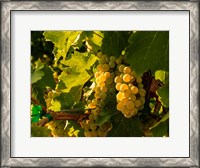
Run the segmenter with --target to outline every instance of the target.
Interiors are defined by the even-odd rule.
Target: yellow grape
[[[97,125],[94,123],[95,124],[91,124],[90,127],[91,130],[96,130],[97,129]]]
[[[129,74],[125,74],[124,76],[123,74],[123,78],[124,82],[128,82],[127,83],[131,81],[131,76]]]
[[[121,64],[120,66],[119,64],[118,70],[123,73],[123,71],[125,67],[125,65]]]
[[[101,74],[97,71],[94,76],[96,78],[98,78],[100,75]]]
[[[111,76],[110,72],[105,72],[104,74],[105,78],[110,78]]]
[[[131,72],[131,68],[129,67],[124,67],[123,72],[126,74],[130,74]]]
[[[107,92],[108,90],[109,89],[105,86],[104,86],[99,89],[103,92]]]
[[[94,90],[96,93],[100,93],[100,87],[95,87]]]
[[[106,136],[106,132],[103,131],[99,129],[98,128],[97,133],[98,137],[105,137]]]
[[[138,88],[136,86],[132,86],[131,89],[131,90],[133,94],[137,94],[138,92]]]
[[[84,130],[88,131],[90,128],[90,126],[89,125],[85,123],[84,125],[83,123],[83,126]]]
[[[132,93],[129,97],[129,98],[131,101],[135,101],[136,100],[136,96],[133,94]]]
[[[125,106],[122,102],[119,102],[117,105],[117,110],[122,111]]]
[[[99,87],[101,87],[105,86],[105,82],[104,81],[100,81],[98,84]]]
[[[119,91],[120,91],[120,88],[122,84],[121,83],[117,83],[115,88]]]
[[[134,109],[130,109],[130,114],[133,115],[137,115],[138,111],[138,109],[136,108],[132,108]]]
[[[100,93],[95,93],[94,96],[96,98],[100,98]]]
[[[127,108],[129,109],[133,109],[134,107],[134,102],[130,101],[128,101],[127,104]]]
[[[133,115],[129,113],[128,114],[124,114],[125,117],[127,118],[131,118]]]
[[[91,133],[92,138],[93,137],[97,137],[97,131],[96,130],[92,130]]]
[[[103,71],[106,72],[110,70],[108,69],[110,69],[108,64],[103,64],[102,67]]]
[[[103,67],[102,68],[102,64],[99,64],[97,67],[98,72],[99,71],[102,71]]]
[[[120,87],[120,91],[123,91],[128,90],[128,85],[126,84],[122,84]]]
[[[129,109],[126,107],[125,106],[122,110],[122,113],[125,114],[129,114]]]
[[[120,101],[124,98],[124,94],[122,92],[118,92],[120,93],[117,93],[116,97],[118,101]]]
[[[125,90],[124,93],[124,97],[125,97],[129,98],[131,94],[131,90]]]
[[[106,81],[106,76],[104,74],[106,73],[102,73],[99,77],[99,80],[102,81]]]
[[[134,104],[135,102],[135,107],[139,107],[141,105],[141,101],[137,99],[138,100],[135,100]]]
[[[138,77],[137,76],[136,81],[137,83],[141,83],[142,82],[142,78]]]
[[[96,106],[94,103],[89,103],[88,106],[88,108],[92,109],[97,107]]]
[[[85,138],[86,137],[91,137],[92,135],[90,131],[84,131]]]
[[[116,76],[114,80],[116,84],[117,83],[122,83],[123,81],[123,80],[120,76]]]
[[[122,99],[122,103],[126,104],[129,100],[127,97],[125,97]]]

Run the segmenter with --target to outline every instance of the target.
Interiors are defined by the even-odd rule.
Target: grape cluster
[[[50,137],[51,135],[51,130],[45,127],[40,126],[36,123],[32,123],[31,126],[31,136],[34,137]]]
[[[142,78],[137,76],[135,72],[128,66],[126,66],[123,64],[122,64],[118,66],[118,74],[115,78],[114,80],[116,84],[116,88],[118,91],[117,96],[116,94],[117,104],[117,110],[121,111],[127,119],[138,114],[138,110],[142,110],[144,106],[143,106],[145,102],[145,97],[146,91],[143,89]]]
[[[65,127],[65,122],[67,121],[61,120],[53,120],[55,121],[51,121],[46,124],[47,127],[49,127],[47,128],[51,130],[51,134],[55,137],[68,137],[68,131],[64,129]]]

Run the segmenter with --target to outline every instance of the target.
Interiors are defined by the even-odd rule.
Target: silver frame
[[[4,0],[1,3],[1,50],[2,48],[1,57],[1,93],[2,97],[1,118],[1,167],[18,167],[27,166],[34,167],[52,166],[59,167],[66,166],[73,167],[90,166],[131,167],[147,167],[145,166],[154,167],[199,167],[199,49],[199,2],[191,1],[155,1],[151,2],[143,1],[111,1],[107,2],[71,1],[56,1],[52,2],[36,1],[23,1],[25,2],[15,1],[12,2]],[[44,158],[20,158],[12,158],[10,154],[10,112],[11,114],[10,99],[11,86],[10,79],[10,42],[10,26],[11,10],[26,10],[148,10],[186,10],[190,12],[190,157],[186,158]]]

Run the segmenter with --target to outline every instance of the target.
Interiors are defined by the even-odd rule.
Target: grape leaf
[[[121,53],[125,48],[128,44],[128,40],[130,36],[130,32],[124,31],[105,31],[104,33],[104,37],[102,41],[102,53],[107,55],[108,56],[114,56],[118,58],[121,54]]]
[[[34,97],[38,100],[41,105],[46,106],[46,104],[43,96],[45,91],[46,91],[46,87],[49,87],[53,89],[55,88],[56,84],[53,77],[53,72],[49,67],[48,65],[44,64],[44,67],[41,69],[44,73],[44,75],[40,81],[39,79],[36,83],[32,84],[32,91],[33,91],[32,95],[34,95]]]
[[[89,73],[91,66],[93,66],[97,60],[97,58],[94,54],[88,55],[88,53],[80,53],[75,51],[71,58],[70,59],[61,61],[61,63],[69,67],[65,68],[59,77],[59,79],[63,81],[63,82],[67,88],[61,91],[65,92],[69,92],[74,98],[74,101],[77,102],[80,100],[83,87],[86,82],[90,79],[93,74],[91,72],[89,75]]]
[[[142,125],[138,117],[137,116],[129,118],[125,118],[123,114],[119,113],[118,115],[114,115],[111,119],[113,127],[111,131],[108,134],[108,136],[115,137],[140,137],[144,135],[142,129]]]
[[[157,70],[164,70],[168,71],[169,69],[169,32],[167,31],[139,31],[135,33],[130,36],[129,41],[131,43],[127,49],[126,50],[126,59],[128,63],[129,63],[139,76],[150,69],[153,73]]]
[[[62,110],[61,109],[61,105],[60,101],[54,100],[52,98],[51,103],[52,106],[49,107],[50,110],[54,111],[54,112]]]
[[[67,125],[66,129],[68,130],[68,134],[71,138],[71,136],[82,137],[84,136],[84,132],[82,127],[81,129],[81,126],[76,122],[72,120],[67,120]]]
[[[168,119],[163,122],[160,122],[157,126],[152,128],[151,130],[153,134],[154,137],[158,137],[169,136],[169,120]]]
[[[61,93],[60,95],[55,98],[55,100],[59,101],[61,106],[60,109],[61,110],[68,109],[72,107],[74,103],[74,99],[72,95],[68,93]]]
[[[156,92],[159,97],[160,102],[161,102],[164,107],[169,107],[169,85],[165,85],[167,86],[161,87],[156,91]]]
[[[35,83],[39,80],[44,76],[44,72],[41,70],[36,70],[32,73],[31,74],[31,84]]]
[[[50,41],[53,42],[54,46],[54,50],[53,53],[55,57],[55,65],[57,65],[57,61],[61,58],[59,57],[63,57],[64,60],[66,56],[69,49],[73,43],[76,43],[76,38],[77,40],[78,35],[80,35],[81,31],[45,31],[43,34],[46,40],[46,41]]]
[[[163,84],[168,84],[169,82],[169,72],[161,70],[157,70],[155,73],[155,78],[156,80],[160,80]]]

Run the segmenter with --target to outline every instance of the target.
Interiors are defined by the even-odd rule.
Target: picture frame
[[[61,167],[84,167],[82,166],[95,167],[107,166],[114,167],[144,167],[148,166],[153,167],[199,167],[199,48],[199,2],[195,1],[155,1],[151,2],[145,1],[140,2],[138,1],[111,1],[103,2],[81,1],[83,2],[75,1],[59,1],[55,2],[39,1],[1,1],[1,50],[2,48],[1,57],[1,84],[2,88],[1,93],[2,97],[1,118],[1,167],[20,167],[24,166],[29,167],[44,167],[48,166]],[[12,131],[11,126],[12,122],[11,121],[12,110],[11,101],[12,94],[11,89],[14,85],[11,81],[11,60],[12,56],[11,39],[12,39],[11,32],[12,27],[11,22],[11,16],[13,11],[28,11],[30,10],[38,10],[43,11],[56,10],[73,10],[77,11],[98,10],[116,10],[125,11],[129,10],[142,11],[148,10],[149,11],[188,11],[189,15],[190,37],[189,41],[190,47],[190,70],[189,79],[190,85],[189,102],[190,106],[189,125],[189,157],[110,157],[73,157],[63,158],[61,157],[49,158],[45,156],[39,157],[11,157],[11,135]]]

